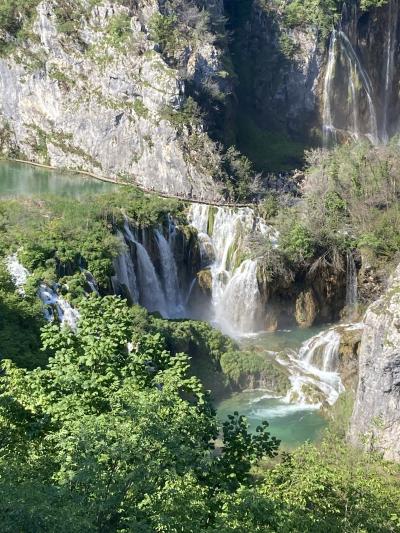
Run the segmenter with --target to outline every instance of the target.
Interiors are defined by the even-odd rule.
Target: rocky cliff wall
[[[398,267],[385,294],[369,307],[364,319],[364,326],[359,357],[359,382],[353,414],[351,420],[349,436],[352,442],[383,453],[384,457],[391,460],[400,461],[400,267]]]
[[[95,2],[75,2],[84,13],[74,10],[74,1],[65,3],[55,0],[40,1],[30,22],[25,23],[23,40],[3,35],[8,47],[0,59],[0,138],[2,153],[56,166],[88,171],[120,181],[133,182],[158,191],[213,200],[219,197],[218,186],[213,179],[219,168],[220,158],[217,148],[204,131],[203,125],[187,112],[182,112],[186,101],[185,83],[187,79],[218,82],[218,73],[222,70],[219,50],[214,44],[211,34],[204,31],[191,41],[180,42],[172,53],[176,53],[176,61],[167,61],[152,37],[151,26],[156,17],[162,17],[163,2],[143,0],[133,3],[102,0]],[[72,6],[72,18],[59,22],[63,4]],[[222,10],[220,1],[209,0],[214,13]]]

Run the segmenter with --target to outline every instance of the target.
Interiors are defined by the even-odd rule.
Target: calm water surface
[[[20,163],[16,163],[4,161],[0,161],[0,197],[26,197],[46,195],[47,194],[61,196],[66,196],[79,198],[85,196],[106,193],[116,189],[116,185],[77,174],[53,170],[49,170]]]

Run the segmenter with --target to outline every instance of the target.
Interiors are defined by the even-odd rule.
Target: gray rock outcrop
[[[349,436],[352,443],[364,446],[368,449],[381,452],[386,459],[400,461],[400,265],[392,278],[387,292],[379,299],[369,307],[364,320],[365,325],[362,337],[359,359],[359,380],[354,409],[350,425]]]
[[[22,40],[14,42],[10,35],[10,49],[0,57],[0,150],[5,154],[61,168],[83,170],[119,181],[138,184],[148,189],[178,195],[214,200],[220,197],[218,185],[213,178],[220,163],[218,150],[205,132],[201,123],[190,124],[190,119],[179,114],[187,98],[184,79],[210,79],[217,84],[220,69],[220,51],[213,43],[212,36],[205,31],[191,42],[180,44],[177,61],[168,62],[152,37],[151,28],[153,17],[162,16],[157,0],[140,0],[131,8],[105,0],[92,4],[82,1],[79,5],[86,10],[84,15],[76,14],[66,29],[59,20],[60,0],[43,0],[38,4],[32,24]]]

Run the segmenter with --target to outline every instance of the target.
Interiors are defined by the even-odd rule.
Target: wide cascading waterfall
[[[297,353],[292,351],[286,355],[277,357],[278,362],[287,368],[290,374],[291,389],[286,398],[287,402],[292,402],[319,407],[326,401],[329,405],[333,405],[344,390],[344,386],[338,373],[339,359],[339,353],[341,338],[340,333],[333,328],[318,334],[305,342]]]
[[[253,210],[249,208],[240,208],[236,209],[192,204],[189,214],[189,221],[198,230],[202,256],[209,259],[211,247],[213,260],[210,266],[207,262],[204,266],[209,266],[212,274],[212,302],[214,321],[226,332],[235,336],[254,332],[262,328],[263,305],[257,279],[257,260],[241,257],[244,251],[246,238],[255,234],[269,236],[272,242],[276,244],[277,236],[276,232],[261,219],[255,216]]]
[[[170,243],[166,239],[160,230],[155,230],[155,235],[158,246],[161,264],[163,282],[163,286],[167,307],[168,316],[171,318],[180,318],[184,317],[185,313],[184,307],[182,303],[181,294],[179,285],[177,267]],[[169,232],[170,240],[173,235],[170,230]]]
[[[358,289],[357,270],[355,262],[354,257],[351,251],[347,251],[346,280],[346,307],[355,309],[357,307],[358,293]]]

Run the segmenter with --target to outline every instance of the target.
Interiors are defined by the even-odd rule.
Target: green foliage
[[[361,0],[360,2],[360,6],[362,10],[367,11],[371,9],[381,7],[387,4],[389,0]]]
[[[143,227],[156,225],[164,221],[168,214],[175,215],[177,219],[184,221],[182,204],[174,200],[166,200],[152,196],[147,196],[138,190],[127,188],[115,193],[97,197],[89,203],[86,199],[81,200],[57,197],[44,199],[39,202],[6,200],[0,202],[1,225],[0,232],[2,239],[1,251],[5,254],[12,250],[19,249],[19,258],[33,275],[30,281],[30,294],[35,294],[38,281],[41,279],[51,283],[62,277],[65,285],[72,285],[76,290],[69,292],[73,298],[81,296],[86,283],[85,278],[81,274],[82,267],[90,271],[103,291],[108,291],[110,277],[113,273],[113,260],[121,250],[121,243],[113,233],[115,226],[122,225],[126,215]]]
[[[226,179],[225,186],[229,196],[239,202],[247,200],[250,195],[252,181],[254,178],[254,173],[251,161],[247,157],[243,155],[233,146],[230,146],[223,156],[222,162],[223,168],[226,174]]]
[[[162,53],[171,54],[171,55],[175,52],[179,38],[175,27],[177,20],[176,15],[164,15],[157,13],[152,16],[150,23],[150,34],[152,39],[159,44]]]
[[[260,458],[275,455],[278,445],[262,425],[255,436],[248,434],[245,420],[235,414],[224,427],[223,447],[218,455],[214,455],[212,441],[217,437],[217,428],[213,410],[199,380],[188,374],[189,363],[187,355],[167,351],[160,334],[139,334],[135,325],[138,312],[116,297],[92,297],[81,302],[81,317],[76,334],[56,325],[47,325],[42,332],[43,346],[54,355],[46,368],[23,372],[5,360],[0,399],[0,492],[8,495],[0,502],[0,515],[8,528],[15,519],[23,532],[35,524],[43,531],[78,531],[81,526],[87,531],[177,531],[186,523],[189,531],[206,529],[217,509],[212,503],[212,495],[236,490],[239,484],[250,484],[249,468]],[[41,496],[41,504],[36,507],[34,493]],[[72,509],[76,522],[64,516]]]
[[[190,95],[185,101],[183,105],[180,109],[176,109],[169,107],[164,108],[162,114],[162,118],[172,123],[177,129],[181,134],[184,127],[191,129],[190,131],[197,128],[201,123],[203,117],[200,109],[197,103]]]
[[[329,152],[313,152],[308,155],[308,167],[305,186],[307,204],[303,215],[311,232],[320,240],[335,241],[342,247],[366,246],[372,249],[378,256],[389,257],[400,251],[399,226],[399,206],[398,199],[400,184],[397,170],[400,164],[400,155],[397,145],[393,143],[385,147],[373,147],[366,143],[356,143],[338,147]]]
[[[39,3],[39,0],[2,0],[0,7],[0,53],[6,52],[13,44],[6,35],[2,35],[2,32],[4,32],[13,38],[19,40],[23,40],[27,35],[26,27],[30,24],[35,14],[36,7]]]
[[[113,46],[117,47],[121,47],[127,40],[131,34],[131,18],[126,14],[121,13],[112,17],[108,25],[107,30],[107,34],[109,41]]]
[[[161,13],[157,13],[152,16],[150,20],[150,34],[152,39],[159,45],[161,53],[165,56],[167,60],[173,63],[179,63],[178,56],[186,47],[195,48],[204,44],[208,44],[213,41],[214,37],[208,29],[213,25],[215,29],[221,25],[220,20],[211,21],[207,8],[209,7],[206,2],[200,2],[193,0],[167,0],[162,7]]]
[[[133,106],[135,113],[140,117],[147,118],[149,112],[147,108],[141,99],[137,98],[138,99],[135,99]]]
[[[303,224],[297,221],[295,221],[291,226],[288,232],[283,234],[280,243],[280,245],[284,253],[291,263],[301,263],[313,257],[315,251],[314,248],[314,243],[312,235],[308,228]]]
[[[348,532],[361,531],[383,533],[397,530],[399,523],[396,508],[399,501],[398,467],[394,467],[373,456],[367,456],[349,448],[341,441],[332,437],[322,443],[320,448],[306,445],[285,458],[283,462],[274,469],[267,472],[262,491],[265,496],[272,499],[279,508],[277,530],[291,532]]]
[[[221,359],[221,367],[223,371],[235,385],[242,385],[244,389],[251,379],[262,381],[263,386],[279,394],[285,395],[289,388],[290,384],[286,371],[272,358],[268,357],[265,353],[258,353],[254,351],[229,351],[222,354]]]
[[[12,359],[18,366],[31,369],[45,364],[47,357],[45,353],[40,351],[40,329],[44,323],[43,313],[38,299],[34,297],[23,297],[16,291],[14,286],[10,279],[2,261],[0,264],[0,336],[1,358]]]
[[[269,193],[258,207],[259,212],[260,216],[266,220],[272,219],[278,215],[279,209],[279,201],[276,194]]]
[[[327,37],[335,23],[340,19],[340,10],[342,2],[335,0],[294,0],[285,4],[284,15],[286,24],[290,27],[303,26],[314,26],[320,31],[323,37]]]

